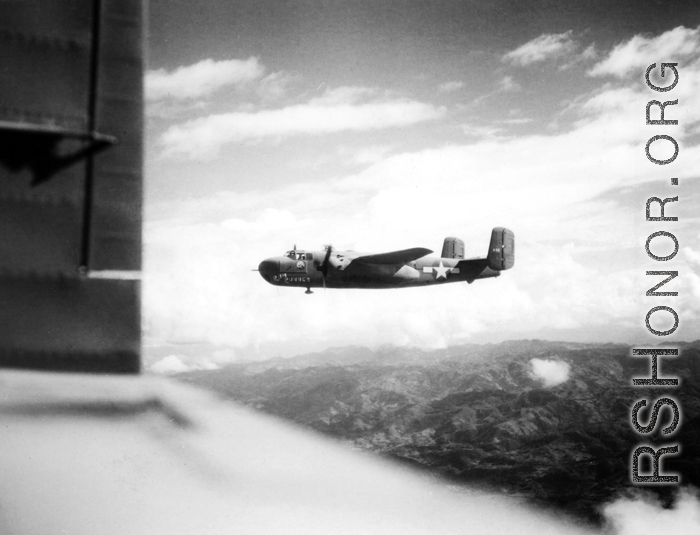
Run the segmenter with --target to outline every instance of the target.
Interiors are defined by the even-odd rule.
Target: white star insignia
[[[431,274],[435,273],[435,279],[443,278],[447,279],[447,275],[452,274],[460,274],[460,268],[456,267],[447,267],[443,265],[442,261],[440,261],[439,266],[423,266],[423,273],[427,274]]]
[[[441,260],[438,266],[434,267],[436,279],[444,278],[446,279],[450,269],[449,267],[444,267],[444,266]]]

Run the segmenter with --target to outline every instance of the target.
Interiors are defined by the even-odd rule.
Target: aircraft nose
[[[269,282],[273,275],[279,274],[279,261],[271,259],[267,259],[262,261],[259,265],[259,271],[261,275],[265,280]]]

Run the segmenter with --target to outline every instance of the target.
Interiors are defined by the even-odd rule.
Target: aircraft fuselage
[[[501,272],[514,266],[514,233],[507,228],[495,227],[492,231],[488,252],[485,257],[464,259],[464,241],[450,236],[445,239],[440,257],[430,256],[432,250],[419,247],[375,254],[365,254],[352,251],[335,251],[330,247],[321,251],[302,251],[295,248],[284,255],[266,259],[260,263],[258,270],[263,278],[273,286],[306,287],[309,294],[311,288],[325,287],[330,288],[357,288],[376,289],[424,286],[464,281],[470,283],[474,280],[499,276]]]
[[[370,264],[345,260],[347,257],[345,252],[332,252],[335,259],[347,264],[341,268],[328,270],[325,283],[326,288],[360,288],[377,289],[419,286],[465,281],[471,282],[476,279],[500,276],[499,272],[491,269],[483,262],[482,269],[459,267],[460,259],[443,258],[427,256],[408,262],[392,264]],[[279,256],[264,260],[259,267],[260,274],[270,285],[312,288],[323,287],[323,274],[320,270],[326,251],[294,251],[294,260],[289,256]]]

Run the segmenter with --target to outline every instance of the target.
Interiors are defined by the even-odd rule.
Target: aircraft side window
[[[313,260],[313,254],[311,253],[307,253],[306,256],[306,260]]]

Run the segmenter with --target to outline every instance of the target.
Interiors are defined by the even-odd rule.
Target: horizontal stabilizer
[[[461,276],[468,282],[470,283],[479,277],[488,265],[488,260],[485,258],[476,258],[472,259],[462,260],[458,262],[457,267],[460,271]]]
[[[412,261],[427,255],[433,252],[432,250],[425,248],[413,248],[403,250],[385,253],[361,256],[353,259],[353,263],[378,264],[397,264]]]

